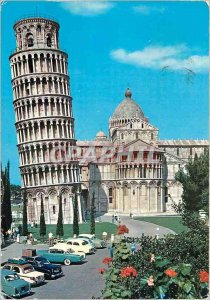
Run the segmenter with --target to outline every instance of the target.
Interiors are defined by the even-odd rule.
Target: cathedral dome
[[[107,138],[107,137],[103,131],[99,131],[96,136],[95,140],[106,140]]]
[[[114,112],[111,118],[112,119],[130,119],[135,118],[144,119],[144,114],[140,106],[131,98],[132,94],[131,90],[128,88],[125,93],[125,97],[126,97],[117,107]]]

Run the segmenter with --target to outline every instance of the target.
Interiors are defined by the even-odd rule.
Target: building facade
[[[171,205],[173,201],[177,203],[181,200],[182,191],[182,187],[180,183],[175,181],[175,175],[177,171],[185,166],[189,159],[194,157],[196,152],[199,156],[209,144],[207,140],[159,140],[158,135],[158,128],[149,123],[149,119],[145,117],[141,108],[132,98],[131,90],[127,89],[125,93],[125,98],[118,106],[109,120],[109,138],[101,130],[96,136],[95,141],[77,141],[77,145],[81,148],[80,155],[80,166],[83,200],[85,209],[90,210],[90,199],[89,194],[95,193],[96,206],[96,210],[99,214],[108,213],[130,214],[137,215],[148,215],[166,213],[173,213]],[[85,159],[88,149],[92,149],[93,157],[92,161]]]
[[[63,159],[63,153],[67,152],[70,147],[76,144],[74,132],[74,120],[72,112],[72,98],[70,95],[70,88],[68,70],[68,55],[59,48],[59,23],[43,18],[29,18],[18,21],[14,26],[16,41],[16,51],[9,57],[12,76],[12,85],[16,123],[15,123],[17,134],[20,169],[22,181],[22,188],[27,189],[28,213],[28,217],[29,221],[39,222],[40,214],[41,197],[43,198],[46,223],[56,223],[58,216],[58,204],[61,196],[63,207],[63,217],[65,223],[72,223],[73,219],[73,205],[76,196],[79,206],[79,218],[82,222],[80,190],[81,189],[78,160],[72,155],[67,161]]]

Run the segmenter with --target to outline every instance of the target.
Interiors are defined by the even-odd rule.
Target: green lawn
[[[160,217],[136,217],[135,220],[138,220],[147,222],[159,225],[160,226],[166,227],[176,232],[176,233],[180,233],[187,230],[187,227],[183,225],[182,225],[181,221],[181,217],[177,216],[164,216]]]
[[[110,238],[111,234],[116,234],[117,232],[117,226],[114,224],[106,222],[101,222],[103,223],[96,223],[96,237],[102,239],[102,234],[104,231],[108,233],[108,238]],[[69,238],[73,236],[73,225],[71,224],[64,224],[64,239]],[[90,233],[90,225],[89,223],[79,224],[80,232],[81,233]],[[51,232],[52,232],[54,237],[56,236],[56,225],[46,225],[46,238],[48,237],[48,233]],[[31,231],[36,239],[40,240],[39,229],[39,225],[38,228],[31,228],[29,225],[28,229],[30,233]]]

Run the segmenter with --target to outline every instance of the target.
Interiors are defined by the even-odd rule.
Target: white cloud
[[[141,5],[137,5],[139,6],[134,6],[133,9],[134,12],[139,13],[144,15],[148,15],[156,13],[164,13],[165,11],[165,7],[159,7],[151,6]]]
[[[114,6],[114,4],[110,2],[104,1],[92,1],[85,0],[81,1],[76,1],[72,2],[64,1],[66,2],[61,2],[62,7],[66,10],[67,10],[73,14],[77,15],[86,16],[93,16],[106,13],[109,10]]]
[[[209,56],[190,55],[190,50],[186,46],[181,44],[182,45],[170,46],[152,46],[146,47],[141,50],[130,52],[123,49],[119,49],[111,51],[110,54],[111,58],[119,62],[132,65],[139,67],[154,69],[159,69],[168,68],[175,71],[183,71],[187,69],[191,70],[194,72],[207,72],[209,65]]]

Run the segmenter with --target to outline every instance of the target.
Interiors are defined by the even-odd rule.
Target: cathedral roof
[[[113,114],[111,118],[112,119],[128,119],[137,118],[144,119],[144,114],[141,108],[131,97],[132,97],[132,93],[130,89],[128,87],[125,93],[125,99],[118,105]]]

